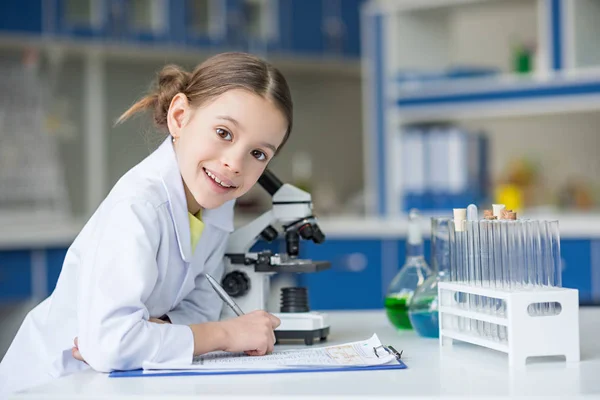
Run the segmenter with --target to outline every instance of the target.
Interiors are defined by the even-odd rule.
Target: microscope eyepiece
[[[265,169],[263,173],[259,179],[258,178],[258,183],[272,196],[284,185],[269,169]]]

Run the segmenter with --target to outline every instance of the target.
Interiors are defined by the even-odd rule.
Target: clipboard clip
[[[392,355],[398,360],[400,360],[402,355],[403,351],[398,352],[395,348],[390,345],[387,346],[383,345],[381,345],[373,348],[374,353],[378,359],[380,356],[378,353],[378,349],[382,349],[387,352],[387,353]]]

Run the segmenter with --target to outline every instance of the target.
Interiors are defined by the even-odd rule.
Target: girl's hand
[[[78,339],[76,336],[74,339],[74,346],[72,349],[72,354],[74,358],[80,361],[85,362],[86,362],[83,358],[78,348]],[[151,318],[150,317],[149,322],[158,323],[160,324],[169,323],[166,321],[155,318]]]
[[[244,352],[249,355],[264,355],[272,352],[274,347],[275,340],[274,329],[280,325],[281,321],[273,315],[265,311],[258,310],[236,318],[221,322],[225,332],[225,340],[223,350],[230,352]]]

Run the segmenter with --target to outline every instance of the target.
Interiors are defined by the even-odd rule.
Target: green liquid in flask
[[[385,307],[387,314],[388,318],[393,325],[398,329],[412,329],[412,327],[408,314],[407,298],[402,297],[400,298],[391,296],[385,297]]]

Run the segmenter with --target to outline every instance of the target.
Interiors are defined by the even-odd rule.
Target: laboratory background
[[[68,247],[109,190],[123,174],[150,153],[163,139],[143,116],[114,127],[115,120],[149,88],[159,68],[173,62],[190,69],[214,53],[233,50],[247,51],[265,58],[283,71],[290,85],[294,102],[294,129],[287,145],[269,166],[280,179],[310,193],[321,230],[326,236],[324,243],[300,242],[300,257],[331,262],[327,271],[273,277],[275,284],[307,287],[311,310],[360,310],[383,309],[395,276],[406,263],[410,232],[422,238],[424,259],[431,271],[431,217],[453,217],[453,209],[475,204],[482,211],[500,203],[524,218],[559,221],[561,286],[578,289],[579,307],[600,305],[600,49],[600,2],[591,0],[53,0],[3,0],[0,11],[0,358],[4,354],[27,312],[53,291]],[[249,222],[271,207],[271,197],[258,185],[236,203],[236,226]],[[280,238],[271,243],[259,242],[257,248],[278,251],[284,243]]]

